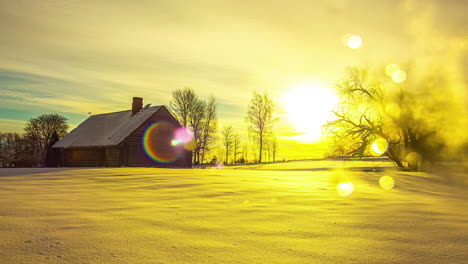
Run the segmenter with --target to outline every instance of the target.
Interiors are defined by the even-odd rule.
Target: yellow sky
[[[202,97],[213,94],[219,102],[220,125],[231,124],[241,133],[246,134],[245,114],[247,105],[253,91],[269,92],[280,105],[285,92],[295,86],[306,83],[322,87],[331,87],[342,76],[346,65],[365,64],[378,68],[388,63],[422,62],[442,59],[448,66],[461,92],[466,86],[466,39],[466,8],[462,1],[355,1],[336,0],[312,1],[51,1],[0,1],[0,131],[21,131],[24,120],[43,113],[58,112],[68,117],[72,125],[77,125],[91,113],[109,112],[129,108],[132,96],[144,97],[145,103],[168,104],[171,91],[176,88],[191,87]],[[280,119],[276,133],[281,140],[279,156],[289,158],[320,157],[324,147],[295,141],[289,137],[298,133],[285,116],[286,111],[280,107],[277,112]],[[354,50],[343,45],[342,39],[347,33],[362,36],[362,47]]]

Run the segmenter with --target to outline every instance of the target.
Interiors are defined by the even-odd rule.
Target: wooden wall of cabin
[[[83,148],[79,149],[64,149],[64,166],[69,167],[100,167],[100,154],[101,154],[99,150],[95,148]]]
[[[65,149],[63,152],[63,158],[62,162],[63,166],[70,167],[120,167],[120,151],[118,147],[108,147],[104,148],[102,147],[100,148],[81,148]]]
[[[121,145],[121,162],[124,166],[137,167],[191,167],[191,151],[185,151],[176,161],[168,163],[162,163],[152,160],[145,152],[143,146],[143,137],[145,132],[149,126],[156,122],[163,121],[171,122],[175,126],[180,126],[176,120],[165,107],[163,107],[158,111],[128,137]]]
[[[121,164],[120,163],[120,151],[119,147],[106,147],[105,149],[104,162],[104,166],[107,167],[119,167],[123,165]]]

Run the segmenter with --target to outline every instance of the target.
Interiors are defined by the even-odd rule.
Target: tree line
[[[239,132],[231,125],[224,125],[219,131],[217,116],[216,100],[212,95],[206,100],[201,99],[192,88],[174,89],[169,105],[170,110],[182,126],[187,127],[193,136],[195,144],[193,151],[193,164],[197,165],[201,164],[222,162],[226,164],[231,163],[244,163],[250,160],[248,158],[249,148],[247,143],[242,144]],[[272,133],[272,129],[275,121],[273,117],[275,106],[272,100],[268,94],[264,94],[254,93],[248,106],[245,120],[249,123],[249,136],[253,142],[252,152],[254,153],[254,158],[249,161],[260,162],[264,161],[264,156],[263,152],[267,151],[268,156],[268,161],[275,161],[276,156],[278,149],[278,144],[275,137]],[[208,152],[212,155],[208,158]]]
[[[58,114],[45,114],[31,119],[26,123],[23,134],[13,132],[7,133],[0,132],[0,166],[5,167],[35,167],[46,166],[46,158],[49,148],[60,138],[66,135],[69,128],[66,118]]]
[[[222,127],[221,133],[220,146],[224,157],[222,159],[225,164],[232,163],[263,162],[272,162],[276,161],[276,156],[278,152],[278,143],[274,134],[269,132],[262,135],[262,146],[263,151],[260,152],[260,143],[259,134],[253,135],[251,133],[250,138],[253,143],[250,152],[254,157],[249,159],[249,154],[249,143],[242,143],[239,133],[234,129],[232,125],[226,125]]]

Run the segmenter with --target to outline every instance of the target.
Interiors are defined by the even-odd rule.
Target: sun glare
[[[331,88],[327,88],[320,86],[306,84],[292,87],[286,94],[283,99],[283,104],[287,112],[287,116],[289,120],[298,132],[303,133],[295,137],[296,140],[304,142],[315,142],[320,140],[322,133],[322,126],[327,123],[331,115],[331,112],[338,102],[338,97],[333,92]]]
[[[385,72],[388,76],[392,78],[393,81],[397,83],[401,83],[405,81],[407,76],[406,77],[406,72],[400,68],[401,67],[397,64],[388,64],[385,68]]]
[[[343,197],[346,197],[350,195],[354,192],[354,185],[350,182],[341,182],[341,183],[337,185],[337,190],[339,195]]]
[[[406,73],[402,70],[398,70],[394,72],[393,72],[392,76],[392,80],[397,83],[401,83],[405,81],[406,79]]]
[[[357,35],[352,35],[348,34],[346,35],[345,35],[343,39],[343,43],[347,46],[352,49],[357,49],[361,47],[362,43],[362,39],[361,37]]]
[[[382,138],[378,138],[371,144],[371,148],[370,151],[373,156],[380,156],[384,154],[387,150],[389,145],[387,141],[388,140],[386,140]]]

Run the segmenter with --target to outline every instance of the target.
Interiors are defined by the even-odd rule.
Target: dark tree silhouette
[[[54,132],[51,137],[49,141],[49,146],[48,144],[45,161],[45,166],[48,167],[55,167],[59,166],[59,158],[57,149],[52,148],[52,147],[55,143],[59,141],[59,137],[57,133],[55,132]]]
[[[64,117],[58,114],[43,114],[43,115],[30,119],[27,123],[25,128],[26,136],[34,145],[34,152],[33,154],[38,165],[43,165],[45,160],[45,156],[47,151],[47,148],[50,144],[50,140],[54,132],[61,138],[66,135],[69,127],[67,123],[67,118]]]
[[[0,133],[0,166],[5,167],[31,167],[34,163],[33,157],[31,155],[33,152],[32,146],[34,145],[28,139],[28,138],[17,133]]]

